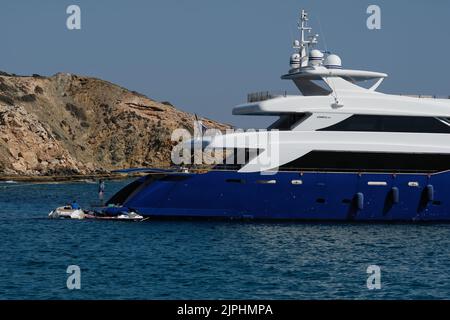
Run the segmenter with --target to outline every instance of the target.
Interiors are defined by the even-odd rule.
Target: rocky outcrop
[[[170,155],[173,144],[170,139],[172,131],[177,128],[184,128],[193,132],[194,115],[179,110],[167,102],[160,103],[140,94],[99,79],[60,73],[50,77],[43,77],[36,75],[29,77],[16,76],[0,73],[0,175],[21,175],[88,174],[104,172],[114,169],[134,167],[161,167],[170,165]],[[201,119],[205,125],[222,130],[230,127],[207,119]]]

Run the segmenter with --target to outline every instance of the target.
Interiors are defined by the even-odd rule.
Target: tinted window
[[[386,171],[419,172],[434,172],[450,170],[450,154],[415,154],[393,153],[354,152],[320,151],[313,151],[305,155],[280,167],[280,171],[296,171],[300,169],[308,170],[331,171]]]
[[[274,123],[268,128],[269,130],[276,129],[281,131],[286,130],[290,130],[294,124],[307,117],[305,113],[298,113],[296,114],[284,115],[278,120]]]
[[[450,133],[450,126],[436,118],[430,117],[398,116],[388,116],[366,115],[354,115],[347,119],[330,127],[321,129],[318,131],[365,131],[388,132],[406,132],[429,133]]]

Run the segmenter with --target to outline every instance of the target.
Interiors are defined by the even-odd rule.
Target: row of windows
[[[399,116],[368,115],[354,115],[341,122],[326,128],[321,129],[318,131],[357,131],[380,132],[400,132],[423,133],[450,133],[450,123],[448,119],[440,119],[432,117]]]
[[[381,171],[406,172],[438,172],[450,169],[450,154],[425,154],[385,153],[363,152],[347,152],[325,151],[312,151],[304,156],[282,166],[279,171],[289,171],[302,169],[307,170],[332,171],[370,171],[377,172]]]
[[[277,130],[284,131],[292,129],[293,126],[301,120],[305,118],[311,114],[299,113],[293,113],[295,114],[290,114],[281,116],[279,120],[278,120],[269,127],[268,130],[276,129]]]
[[[379,132],[400,132],[423,133],[450,133],[450,118],[419,117],[417,116],[397,116],[375,115],[354,115],[341,122],[325,128],[320,129],[317,131],[356,131]],[[267,129],[287,130],[291,130],[294,125],[307,118],[311,114],[301,113],[284,115]]]
[[[402,153],[364,152],[330,151],[311,151],[311,152],[299,158],[281,166],[278,170],[283,171],[297,171],[301,170],[310,171],[340,171],[353,172],[357,171],[378,172],[438,172],[450,170],[450,154],[432,154]],[[243,165],[231,164],[219,164],[214,167],[215,170],[237,170],[241,169]]]

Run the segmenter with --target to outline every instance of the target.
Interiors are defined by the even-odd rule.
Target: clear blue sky
[[[293,36],[297,33],[296,24],[299,9],[304,8],[310,12],[312,25],[321,36],[320,46],[341,55],[345,67],[385,72],[391,75],[379,89],[384,92],[450,95],[450,60],[448,56],[450,49],[450,1],[444,0],[427,1],[423,0],[368,1],[364,0],[213,0],[38,0],[0,0],[0,70],[14,73],[51,75],[61,71],[99,77],[143,93],[156,100],[168,100],[184,110],[243,127],[263,125],[267,120],[256,120],[252,117],[231,116],[232,106],[245,101],[247,92],[266,90],[287,90],[295,93],[295,87],[288,81],[280,80],[280,75],[287,71]],[[82,30],[70,32],[66,27],[66,7],[71,4],[80,5],[82,12]],[[382,11],[382,30],[371,31],[366,28],[366,9],[369,4],[378,4]]]

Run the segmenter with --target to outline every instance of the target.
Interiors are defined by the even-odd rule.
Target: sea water
[[[51,220],[46,217],[51,210],[75,199],[85,208],[97,202],[97,184],[84,182],[46,184],[26,183],[0,183],[0,299],[356,299],[450,299],[450,225],[442,224],[411,225],[405,224],[336,224],[187,221],[158,221],[132,222],[77,220]],[[69,289],[66,282],[72,273],[67,273],[68,267],[73,265],[80,267],[80,289]],[[374,265],[380,268],[379,281],[381,288],[368,290],[368,267]],[[107,198],[130,181],[107,181],[106,192]]]

